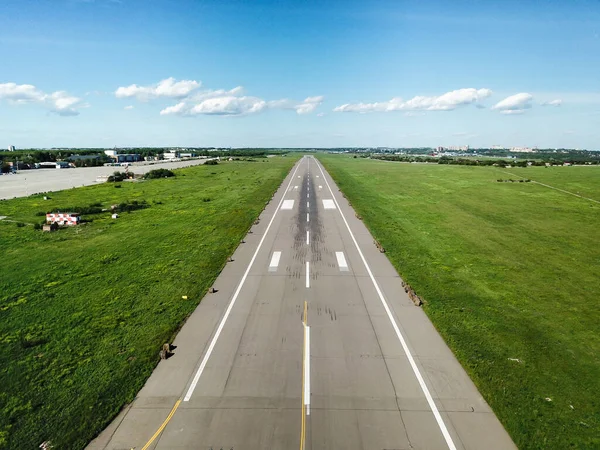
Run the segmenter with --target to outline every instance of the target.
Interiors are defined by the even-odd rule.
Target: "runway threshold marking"
[[[276,272],[280,261],[281,253],[281,251],[277,251],[273,253],[269,266],[269,272]]]
[[[294,204],[294,200],[284,200],[282,206],[281,204],[281,209],[284,210],[289,210],[293,209]]]
[[[336,209],[336,206],[333,200],[331,199],[324,199],[322,200],[324,208],[325,209]]]
[[[284,200],[283,195],[275,211],[255,251],[251,260],[248,265],[236,290],[214,335],[198,369],[184,398],[184,402],[189,401],[202,374],[225,324],[237,299],[252,266],[257,256],[277,214]],[[298,164],[291,177],[288,187],[292,184],[292,180],[301,164]]]
[[[380,288],[374,277],[371,269],[365,258],[347,221],[345,216],[341,210],[320,164],[317,164],[321,173],[345,224],[355,246],[374,286],[381,302],[409,362],[414,374],[417,379],[435,418],[439,428],[445,439],[447,445],[450,450],[456,450],[456,447],[443,420],[421,373],[420,372],[403,336],[396,322]]]
[[[147,450],[149,447],[160,434],[164,429],[173,416],[175,412],[178,408],[181,402],[181,399],[178,399],[171,411],[165,420],[155,433],[142,449],[143,450]]]

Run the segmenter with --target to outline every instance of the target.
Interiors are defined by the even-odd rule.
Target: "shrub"
[[[176,175],[172,171],[167,169],[161,168],[162,169],[157,169],[149,171],[149,172],[144,175],[144,179],[153,179],[164,178],[173,177]]]
[[[120,182],[126,179],[128,175],[128,173],[115,171],[113,174],[114,175],[110,175],[107,180],[109,182]]]
[[[218,165],[218,161],[213,159],[214,160],[209,160],[205,162],[205,165]]]

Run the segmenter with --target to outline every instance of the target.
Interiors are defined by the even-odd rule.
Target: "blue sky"
[[[247,146],[288,147],[490,145],[588,148],[600,150],[600,3],[596,1],[470,1],[452,2],[408,1],[322,1],[61,0],[1,0],[0,15],[0,146],[35,147],[70,146],[93,147],[132,146]]]

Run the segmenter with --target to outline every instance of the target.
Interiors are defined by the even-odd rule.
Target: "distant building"
[[[16,146],[11,145],[9,146],[8,147],[8,151],[14,152],[16,150],[15,147]]]
[[[105,150],[104,152],[108,157],[112,159],[114,163],[133,162],[140,161],[144,160],[142,156],[138,154],[118,154],[116,150]]]
[[[39,169],[60,169],[72,167],[68,162],[62,161],[58,161],[60,162],[44,162],[38,163],[34,166]]]
[[[512,147],[510,150],[510,152],[519,153],[532,153],[536,151],[538,149],[535,149],[527,147]]]
[[[168,150],[170,151],[164,152],[163,156],[165,160],[172,160],[180,158],[180,152],[175,150]]]

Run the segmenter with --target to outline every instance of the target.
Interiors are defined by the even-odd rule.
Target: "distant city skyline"
[[[276,2],[269,0],[223,2],[114,0],[4,0],[0,6],[0,56],[7,66],[0,77],[0,142],[5,147],[133,147],[137,146],[230,147],[435,147],[439,146],[573,148],[600,150],[600,3],[592,1],[552,2],[548,0],[503,3],[383,1]]]

